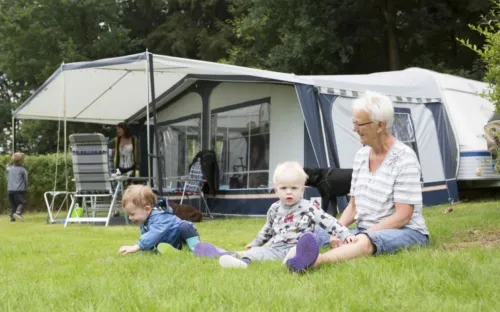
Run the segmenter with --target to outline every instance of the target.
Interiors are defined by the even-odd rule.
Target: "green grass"
[[[433,239],[429,248],[406,251],[390,256],[372,257],[324,267],[303,275],[291,274],[278,262],[253,263],[248,270],[221,269],[217,260],[195,258],[186,251],[172,257],[164,257],[148,254],[118,255],[117,250],[122,245],[135,243],[138,237],[138,228],[134,226],[115,226],[106,228],[98,226],[70,225],[65,229],[61,224],[45,225],[43,214],[27,215],[25,222],[9,223],[5,214],[0,221],[0,311],[500,311],[499,281],[500,277],[500,248],[497,240],[496,247],[442,248],[446,244],[453,244],[496,231],[498,241],[500,232],[500,204],[496,202],[478,202],[457,205],[452,213],[444,214],[444,207],[426,208],[425,215]],[[202,239],[230,249],[241,249],[251,240],[263,224],[264,219],[230,219],[197,223]]]

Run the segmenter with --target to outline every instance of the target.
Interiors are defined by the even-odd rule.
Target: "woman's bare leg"
[[[375,251],[375,248],[368,236],[364,234],[359,234],[361,235],[357,235],[357,242],[349,244],[344,244],[341,246],[328,251],[324,253],[319,255],[312,267],[318,267],[322,264],[327,263],[334,263],[352,259],[364,257],[372,255]]]

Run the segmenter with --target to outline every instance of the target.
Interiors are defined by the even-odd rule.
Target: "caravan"
[[[276,197],[271,190],[273,169],[281,162],[294,159],[307,167],[330,167],[351,168],[355,153],[361,146],[351,126],[351,103],[368,89],[389,95],[394,103],[396,115],[393,134],[415,151],[421,163],[425,205],[429,205],[459,201],[459,181],[477,182],[499,185],[500,176],[492,171],[491,154],[487,152],[483,128],[493,111],[493,105],[479,95],[487,86],[483,83],[415,68],[399,71],[360,75],[336,76],[302,76],[144,53],[136,55],[90,62],[65,64],[27,101],[14,114],[15,118],[60,119],[63,111],[67,121],[97,122],[113,124],[123,120],[141,125],[154,124],[163,166],[161,171],[164,179],[185,174],[193,156],[200,150],[209,149],[216,151],[220,170],[220,186],[216,196],[207,200],[213,213],[240,215],[264,215]],[[146,68],[151,70],[155,88],[156,123],[150,120],[152,108],[143,102],[149,91],[148,81],[144,82]]]

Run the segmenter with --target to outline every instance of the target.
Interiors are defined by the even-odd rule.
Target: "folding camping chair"
[[[71,196],[71,202],[67,217],[64,226],[66,227],[68,223],[95,222],[104,222],[108,226],[113,210],[122,210],[121,205],[117,199],[118,194],[122,191],[123,185],[119,179],[114,191],[112,187],[108,161],[108,150],[104,135],[97,133],[91,134],[74,134],[69,137],[72,153],[73,170],[75,183],[75,191]],[[85,217],[71,217],[72,212],[78,199],[82,199],[82,206]],[[96,216],[98,212],[108,212],[105,217]],[[125,219],[128,224],[128,218],[125,214]]]
[[[180,205],[182,204],[185,196],[189,201],[189,196],[199,196],[200,200],[200,211],[202,211],[201,206],[201,201],[203,201],[205,208],[205,212],[209,217],[213,219],[211,212],[204,195],[203,189],[206,181],[202,172],[201,168],[200,159],[198,158],[192,165],[187,176],[176,178],[168,178],[167,181],[171,181],[171,183],[175,181],[180,181],[182,186],[181,188],[167,188],[166,191],[167,195],[181,195]]]
[[[64,218],[63,220],[57,218],[59,213],[62,209],[64,205],[68,200],[72,193],[73,192],[61,191],[48,191],[44,193],[44,198],[48,214],[46,218],[46,223],[52,224],[58,222],[65,222]],[[57,211],[55,210],[56,206],[56,198],[61,195],[65,195],[62,200]],[[49,196],[52,198],[49,200]]]

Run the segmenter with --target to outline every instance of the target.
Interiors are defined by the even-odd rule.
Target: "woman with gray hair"
[[[420,165],[415,152],[409,147],[395,138],[391,133],[394,116],[393,104],[387,96],[373,92],[366,92],[363,97],[355,101],[353,108],[353,131],[359,135],[360,141],[364,146],[356,154],[353,164],[353,171],[350,194],[351,199],[338,222],[345,226],[349,226],[355,222],[357,227],[350,231],[357,235],[353,243],[343,244],[332,235],[330,242],[332,249],[319,255],[320,244],[314,234],[308,233],[303,235],[299,241],[295,250],[291,250],[285,263],[291,271],[298,272],[317,267],[325,263],[333,263],[372,255],[387,254],[414,245],[427,245],[429,241],[429,233],[422,215],[422,193]]]

